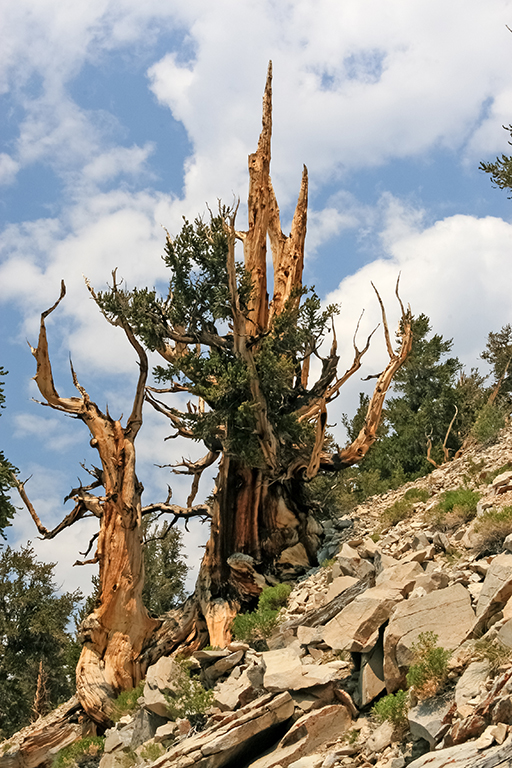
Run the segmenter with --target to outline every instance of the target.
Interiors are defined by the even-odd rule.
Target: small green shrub
[[[292,589],[291,585],[282,583],[271,587],[264,588],[259,596],[258,607],[258,611],[277,610],[286,605],[287,602]]]
[[[512,506],[506,506],[499,510],[493,509],[485,511],[475,524],[475,531],[478,537],[478,548],[482,551],[494,553],[500,550],[504,540],[512,531]]]
[[[426,502],[430,498],[430,494],[427,489],[417,488],[410,488],[404,494],[403,498],[409,501],[417,501]]]
[[[512,656],[512,649],[504,645],[498,639],[490,640],[486,638],[482,638],[475,643],[473,654],[473,659],[481,661],[488,661],[491,671],[494,675],[502,665],[510,663]]]
[[[414,508],[412,501],[404,498],[398,500],[392,505],[384,510],[380,517],[381,525],[385,528],[391,527],[395,525],[399,522],[408,518],[412,515]]]
[[[494,403],[486,403],[481,410],[471,430],[471,434],[475,437],[478,442],[483,443],[495,438],[500,430],[506,425],[505,416],[502,410]]]
[[[444,530],[448,530],[471,520],[476,516],[477,504],[480,498],[480,494],[467,488],[460,488],[455,490],[447,491],[442,494],[439,502],[429,513],[429,522],[436,527]]]
[[[417,642],[413,644],[411,649],[414,655],[414,662],[410,667],[406,677],[407,684],[416,694],[421,699],[425,699],[435,695],[446,680],[448,669],[448,661],[452,652],[436,645],[439,636],[430,631],[419,634]]]
[[[176,659],[180,669],[180,676],[174,683],[175,692],[173,696],[166,694],[167,706],[170,717],[174,720],[181,718],[187,718],[193,727],[199,728],[206,723],[206,711],[212,705],[214,696],[213,690],[205,690],[199,681],[191,676],[191,663],[185,659]]]
[[[165,750],[161,743],[150,743],[144,745],[140,751],[140,756],[145,760],[153,762],[159,758],[163,754]]]
[[[512,470],[512,463],[507,463],[492,471],[487,474],[486,473],[485,482],[490,485],[496,477],[501,474]]]
[[[279,584],[272,587],[268,587],[262,590],[259,598],[257,610],[250,613],[240,614],[235,617],[231,629],[233,636],[238,640],[254,644],[266,639],[271,636],[278,624],[279,609],[286,604],[291,591],[291,586],[287,584]]]
[[[372,708],[372,713],[379,722],[390,721],[396,727],[405,727],[408,723],[408,719],[407,715],[408,709],[408,693],[404,690],[400,690],[393,694],[389,694],[381,698]]]
[[[52,768],[71,768],[75,766],[82,768],[95,768],[99,763],[103,750],[105,741],[104,737],[91,736],[83,738],[66,747],[58,752],[52,764]]]
[[[320,567],[325,568],[331,567],[336,562],[334,558],[326,558],[320,562]]]
[[[124,691],[113,701],[112,718],[116,723],[125,715],[130,714],[138,708],[137,700],[143,695],[144,687],[144,681],[141,681],[136,687],[128,691]]]

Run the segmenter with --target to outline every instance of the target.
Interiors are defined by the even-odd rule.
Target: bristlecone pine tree
[[[253,604],[269,576],[275,580],[315,564],[320,531],[305,503],[303,485],[321,470],[341,469],[360,461],[375,440],[386,392],[394,375],[411,351],[411,314],[402,307],[398,350],[392,348],[383,305],[379,297],[389,362],[377,379],[362,428],[348,448],[326,451],[327,406],[338,394],[341,387],[358,370],[371,338],[358,350],[348,370],[339,377],[337,348],[333,320],[335,306],[322,310],[317,295],[302,285],[307,214],[308,179],[305,167],[290,235],[282,233],[279,210],[269,174],[272,120],[270,65],[263,102],[262,130],[256,152],[249,156],[248,230],[238,231],[235,220],[237,209],[221,207],[205,221],[186,222],[177,238],[167,237],[165,261],[172,274],[166,299],[147,289],[123,290],[118,286],[94,297],[110,321],[126,323],[147,348],[160,354],[167,364],[154,370],[162,389],[147,388],[146,400],[169,418],[178,436],[202,440],[209,452],[198,463],[184,462],[175,468],[194,477],[188,505],[193,503],[202,471],[220,460],[211,510],[211,532],[194,594],[195,614],[191,611],[176,640],[196,646],[203,642],[201,623],[205,623],[210,644],[223,647],[230,640],[230,625],[236,613]],[[198,398],[184,413],[162,400],[162,393],[186,392]],[[273,266],[273,291],[269,299],[267,280],[267,238],[270,242]],[[314,356],[322,362],[317,381],[310,381],[310,364]],[[331,328],[333,339],[323,357],[321,344]],[[236,241],[243,243],[243,263],[234,258]]]
[[[307,172],[305,168],[290,236],[284,236],[269,173],[271,132],[271,70],[269,66],[263,105],[263,126],[256,152],[249,157],[248,231],[240,232],[235,227],[235,211],[221,207],[209,222],[187,223],[175,241],[168,237],[165,258],[171,272],[169,297],[162,299],[146,289],[124,292],[115,279],[111,292],[93,295],[108,321],[121,327],[138,356],[140,372],[132,412],[125,427],[93,403],[72,372],[79,397],[62,398],[54,387],[44,320],[63,298],[42,314],[39,341],[33,353],[37,361],[36,383],[47,405],[83,420],[102,461],[91,486],[72,489],[76,508],[51,532],[42,525],[20,481],[17,485],[42,537],[50,538],[85,515],[94,514],[101,522],[93,560],[99,562],[100,594],[94,610],[82,626],[84,645],[77,669],[77,692],[85,711],[99,723],[109,722],[110,697],[136,684],[150,662],[176,648],[193,650],[207,643],[223,647],[230,638],[231,620],[238,611],[250,606],[265,584],[298,564],[304,568],[315,563],[320,531],[304,503],[303,486],[321,470],[337,470],[359,462],[375,440],[386,393],[394,375],[411,351],[411,314],[402,307],[398,350],[393,350],[383,305],[379,296],[389,362],[377,379],[364,424],[351,446],[326,451],[327,406],[338,394],[341,387],[360,367],[371,337],[358,349],[348,370],[339,377],[333,306],[322,312],[318,297],[302,285],[307,212]],[[144,512],[170,511],[174,519],[202,514],[211,516],[211,532],[194,594],[178,613],[162,622],[150,618],[142,602],[143,575],[141,521]],[[202,440],[209,452],[200,462],[184,462],[181,470],[193,476],[193,487],[185,510],[166,502],[141,509],[141,486],[136,476],[134,441],[142,423],[143,397],[170,419],[178,435]],[[219,459],[220,465],[211,508],[193,504],[202,471]],[[156,373],[167,384],[163,391],[146,386],[148,363],[144,346],[160,354],[168,364]],[[160,392],[187,392],[199,399],[182,413],[155,396]],[[274,283],[271,301],[267,292],[267,237],[271,245]],[[317,380],[310,382],[310,362],[315,355],[322,364]],[[333,336],[329,351],[322,358],[321,343],[331,326]],[[235,241],[243,242],[244,263],[235,260]],[[101,485],[105,490],[100,497],[90,492]]]

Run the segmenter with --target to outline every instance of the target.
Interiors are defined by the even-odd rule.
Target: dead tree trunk
[[[90,486],[75,488],[70,495],[75,501],[75,507],[57,527],[50,531],[42,523],[27,496],[23,483],[17,482],[19,491],[42,537],[48,540],[79,519],[93,515],[99,519],[96,554],[89,562],[99,562],[100,591],[95,609],[81,625],[83,647],[76,673],[78,697],[86,713],[98,723],[109,722],[110,699],[121,691],[134,687],[144,674],[140,659],[141,651],[146,641],[159,626],[159,622],[149,617],[142,601],[144,573],[141,522],[141,494],[143,489],[135,473],[135,439],[142,423],[142,409],[148,366],[145,352],[128,328],[123,328],[131,344],[138,354],[140,371],[132,412],[125,427],[107,413],[102,412],[79,383],[72,368],[73,381],[80,397],[63,398],[56,392],[49,358],[45,318],[56,309],[65,294],[65,287],[63,282],[58,302],[42,314],[38,346],[31,350],[37,362],[36,383],[46,405],[74,416],[85,423],[91,434],[90,444],[98,451],[102,468],[94,470],[95,480]],[[104,488],[103,496],[93,495],[90,490],[100,486]]]

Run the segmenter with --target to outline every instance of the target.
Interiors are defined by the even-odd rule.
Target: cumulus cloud
[[[400,274],[400,294],[405,304],[410,303],[414,315],[424,313],[430,318],[433,331],[454,340],[454,352],[468,369],[475,366],[485,371],[485,366],[478,357],[485,347],[488,332],[512,321],[508,281],[502,277],[508,274],[512,241],[512,224],[493,217],[478,218],[465,215],[456,215],[427,226],[422,224],[422,211],[414,211],[388,196],[383,202],[385,226],[381,233],[383,256],[342,280],[339,286],[326,297],[326,301],[341,304],[341,314],[336,322],[340,352],[343,364],[351,362],[352,336],[362,309],[366,310],[360,322],[359,339],[363,340],[380,322],[380,313],[371,284],[375,284],[385,303],[391,332],[398,327],[399,309],[394,296],[396,281]],[[360,376],[378,372],[386,362],[386,352],[380,330],[373,339]],[[371,384],[362,384],[358,375],[343,391],[340,404],[336,404],[338,419],[341,412],[353,413],[357,405],[358,391],[369,391]],[[337,433],[342,440],[344,430],[338,429]]]

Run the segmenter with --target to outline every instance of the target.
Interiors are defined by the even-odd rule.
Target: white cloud
[[[366,310],[361,322],[359,338],[361,342],[380,321],[379,309],[370,282],[376,285],[385,303],[391,334],[396,330],[399,316],[394,291],[397,278],[400,273],[400,294],[405,304],[410,303],[414,315],[424,313],[430,318],[433,331],[454,340],[454,352],[469,370],[474,365],[485,369],[478,357],[485,347],[488,332],[512,321],[508,276],[512,243],[512,224],[493,217],[478,218],[465,215],[456,215],[424,227],[420,226],[421,216],[401,207],[396,200],[389,199],[385,215],[387,225],[381,234],[386,256],[367,265],[342,281],[338,288],[326,297],[326,301],[340,303],[342,311],[336,325],[343,368],[348,367],[352,353],[352,335],[362,308]],[[379,371],[386,361],[385,347],[380,329],[373,339],[371,348],[364,359],[364,367],[345,389],[336,407],[338,416],[344,411],[352,414],[357,406],[357,393],[371,387],[360,382],[360,377]]]
[[[12,158],[11,156],[5,153],[0,153],[0,185],[7,185],[13,182],[19,169],[19,163]]]

